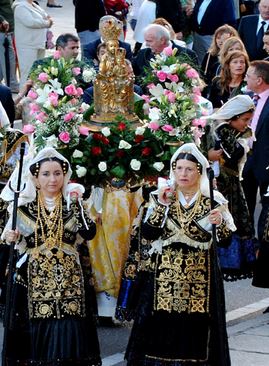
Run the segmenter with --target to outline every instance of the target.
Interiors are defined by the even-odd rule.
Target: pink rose
[[[36,119],[42,123],[44,122],[47,116],[44,112],[42,112],[38,113],[35,117]]]
[[[34,100],[37,99],[38,95],[34,90],[30,89],[27,95],[28,97]]]
[[[173,49],[170,47],[165,47],[163,50],[164,55],[169,56],[171,56],[173,52]]]
[[[80,96],[84,94],[82,93],[84,93],[82,88],[78,87],[76,91],[77,91],[77,94],[75,95]]]
[[[49,93],[49,100],[52,106],[56,107],[57,105],[58,107],[58,94],[54,92],[50,92],[52,93]]]
[[[163,94],[167,96],[168,94],[169,96],[170,90],[166,89],[165,88],[163,93],[165,93]]]
[[[173,126],[167,124],[163,126],[162,125],[161,129],[166,132],[169,132],[173,131],[174,127],[173,129]]]
[[[75,115],[75,113],[71,111],[72,112],[67,113],[64,117],[64,121],[67,122],[71,121]]]
[[[168,94],[168,99],[170,103],[174,103],[176,99],[176,97],[175,93],[171,92]]]
[[[39,80],[44,83],[47,83],[49,78],[48,74],[44,72],[43,72],[39,74],[38,79]]]
[[[148,95],[144,95],[143,93],[142,97],[145,102],[148,103],[150,102],[150,97]]]
[[[59,135],[59,138],[63,143],[68,144],[70,141],[70,135],[67,131],[63,131],[65,132],[61,132]]]
[[[77,95],[77,91],[75,86],[73,84],[69,84],[69,85],[65,87],[65,92],[66,94],[71,96],[75,96]]]
[[[152,123],[151,121],[148,125],[148,129],[149,128],[154,131],[158,130],[160,126],[157,122],[152,121]]]
[[[30,115],[36,114],[35,113],[40,111],[40,107],[35,103],[30,103]]]
[[[168,74],[162,71],[158,71],[156,75],[157,75],[158,79],[162,82],[164,82],[166,79],[167,75]]]
[[[84,126],[79,126],[79,127],[78,129],[80,134],[86,136],[90,135],[89,134],[89,128],[88,128]]]
[[[31,134],[35,131],[35,127],[33,125],[29,124],[25,125],[23,127],[23,133],[26,134]]]
[[[186,75],[187,77],[192,79],[194,78],[198,78],[199,76],[198,72],[194,69],[192,68],[186,70]]]
[[[80,74],[81,74],[81,69],[78,67],[74,67],[73,69],[72,67],[72,72],[74,76],[76,76]]]
[[[153,83],[151,83],[146,86],[148,87],[146,88],[151,89],[155,87],[155,84]]]
[[[56,50],[53,55],[53,58],[57,60],[61,58],[61,52],[57,50]]]
[[[177,83],[179,80],[179,78],[177,74],[168,74],[167,77],[170,81]]]
[[[206,120],[200,119],[195,119],[192,121],[192,125],[196,127],[205,127],[206,123]]]

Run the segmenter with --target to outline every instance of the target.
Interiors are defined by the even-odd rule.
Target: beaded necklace
[[[201,191],[199,191],[198,196],[194,205],[192,209],[187,213],[187,211],[186,210],[183,214],[181,207],[181,204],[178,197],[178,195],[177,193],[176,200],[176,208],[178,221],[182,229],[184,229],[184,226],[192,220],[196,214],[200,205],[202,196]]]
[[[54,255],[52,251],[53,247],[58,249],[56,256],[59,258],[63,258],[63,254],[61,250],[62,246],[63,232],[62,204],[62,194],[61,192],[56,196],[55,201],[55,206],[48,216],[47,214],[44,201],[44,198],[41,192],[38,192],[38,206],[37,210],[38,212],[37,219],[35,227],[35,247],[33,255],[34,257],[38,257],[39,253],[38,244],[38,228],[42,229],[41,230],[41,237],[44,244],[47,250],[46,253],[47,257],[51,258]],[[44,227],[44,226],[46,226],[46,233]]]

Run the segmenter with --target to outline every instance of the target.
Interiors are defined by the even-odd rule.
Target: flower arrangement
[[[96,75],[95,70],[80,62],[72,59],[66,60],[60,56],[57,50],[52,57],[48,57],[32,70],[30,77],[33,82],[33,86],[27,94],[31,102],[30,107],[31,123],[24,126],[23,133],[34,133],[36,146],[39,150],[45,146],[51,146],[57,149],[71,148],[79,143],[80,134],[89,134],[87,130],[81,126],[84,118],[84,114],[89,106],[82,102],[81,98],[83,91],[80,85],[93,81]]]
[[[104,127],[101,131],[90,134],[84,141],[73,153],[71,159],[72,165],[76,167],[76,174],[81,177],[83,176],[88,177],[88,180],[97,185],[104,185],[108,183],[118,187],[126,184],[130,186],[137,184],[146,178],[166,173],[165,168],[165,162],[168,158],[164,152],[161,141],[151,132],[151,130],[142,125],[134,128],[123,118],[119,117],[110,127]]]
[[[201,97],[201,88],[204,87],[197,71],[185,62],[181,63],[176,48],[166,47],[161,55],[157,55],[150,62],[150,69],[143,81],[148,90],[148,95],[142,95],[145,102],[143,107],[148,121],[148,126],[154,133],[157,137],[165,142],[170,141],[176,141],[189,142],[195,140],[199,137],[200,128],[205,126],[205,121],[200,119],[201,116],[206,114],[209,107],[206,100]]]

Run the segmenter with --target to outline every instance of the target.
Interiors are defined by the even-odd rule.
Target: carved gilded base
[[[115,124],[115,122],[117,115],[110,113],[112,114],[107,114],[103,116],[102,115],[100,116],[96,114],[93,114],[90,121],[86,123],[87,127],[89,127],[91,132],[95,132],[100,131],[102,128],[107,127],[111,127],[109,126]],[[138,117],[134,114],[129,114],[131,115],[124,115],[123,117],[135,128],[141,124],[141,122]]]

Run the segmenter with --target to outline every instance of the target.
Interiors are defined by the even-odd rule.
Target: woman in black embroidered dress
[[[71,175],[70,165],[64,157],[51,148],[45,148],[33,160],[27,169],[26,188],[20,197],[18,210],[17,231],[11,230],[9,221],[2,236],[8,243],[16,240],[16,272],[14,276],[11,317],[11,325],[7,330],[6,365],[75,366],[96,366],[101,364],[97,334],[94,317],[94,307],[95,303],[89,275],[89,269],[84,267],[81,256],[85,255],[80,250],[82,239],[89,240],[95,236],[95,223],[84,215],[80,197],[74,200],[70,194],[70,187],[67,183]],[[83,191],[82,186],[76,184],[74,194],[80,196]]]
[[[172,157],[169,186],[164,179],[158,190],[152,193],[150,201],[140,213],[132,234],[130,253],[125,268],[116,314],[118,318],[129,320],[134,317],[134,322],[126,353],[127,365],[132,366],[230,366],[230,361],[225,321],[225,309],[223,285],[214,247],[212,243],[212,224],[216,224],[219,238],[229,235],[231,230],[235,230],[232,218],[226,206],[227,202],[221,194],[214,192],[216,207],[211,212],[207,174],[208,162],[193,143],[181,146]]]
[[[208,146],[203,148],[207,150],[208,158],[212,161],[219,162],[219,176],[216,177],[218,189],[229,202],[229,209],[234,219],[237,229],[230,239],[228,248],[218,248],[220,262],[225,281],[232,281],[252,277],[253,266],[255,261],[255,251],[253,239],[254,231],[241,182],[243,168],[247,158],[247,154],[249,150],[249,140],[253,138],[249,124],[254,112],[254,104],[250,97],[246,95],[238,95],[227,102],[215,113],[207,118],[213,120],[216,126],[211,130],[211,138],[208,138]],[[220,157],[217,153],[221,152]],[[213,148],[218,145],[217,149]],[[216,123],[221,120],[221,123]]]

